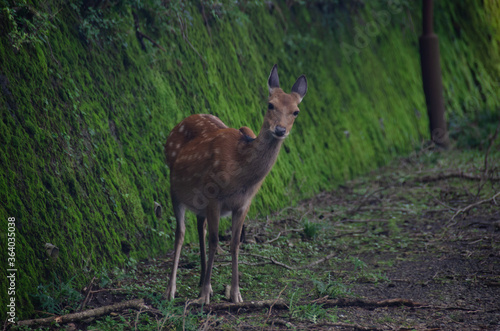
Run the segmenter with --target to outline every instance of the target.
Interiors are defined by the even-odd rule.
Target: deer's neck
[[[250,186],[253,182],[257,183],[262,181],[270,171],[275,163],[281,147],[283,140],[274,138],[268,130],[262,129],[256,139],[248,143],[245,154],[245,161],[242,167],[245,171],[242,173],[246,174],[245,178]]]

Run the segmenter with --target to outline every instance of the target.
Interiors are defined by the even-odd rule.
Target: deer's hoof
[[[243,302],[243,300],[240,292],[239,287],[237,287],[233,290],[231,286],[229,285],[227,285],[225,291],[225,295],[228,300],[231,300],[231,302],[236,303]]]
[[[211,284],[207,286],[202,288],[202,290],[199,298],[195,300],[191,301],[196,304],[203,305],[203,304],[208,305],[210,302],[210,297],[213,296],[213,292]]]
[[[231,294],[231,301],[234,303],[238,303],[243,302],[242,296],[241,295],[239,291],[237,293],[233,294]]]
[[[197,299],[192,301],[192,303],[200,305],[206,305],[210,304],[210,294],[205,294],[204,296],[203,294]]]

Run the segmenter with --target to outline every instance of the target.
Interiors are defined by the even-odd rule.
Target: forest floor
[[[247,220],[240,258],[240,285],[244,303],[237,306],[227,303],[224,292],[231,279],[229,235],[220,237],[221,252],[217,255],[212,282],[214,294],[210,305],[202,307],[190,303],[189,299],[197,298],[199,290],[199,250],[197,244],[186,245],[183,250],[179,269],[176,301],[167,302],[161,297],[166,288],[171,267],[171,255],[148,261],[131,262],[127,269],[119,269],[101,276],[82,292],[85,299],[83,311],[134,299],[144,299],[134,308],[116,310],[98,318],[82,319],[50,326],[49,329],[128,330],[214,329],[221,330],[294,330],[500,330],[500,151],[480,152],[476,150],[440,152],[424,148],[409,157],[396,160],[389,165],[345,184],[332,192],[324,192],[293,207],[286,208],[263,219]]]

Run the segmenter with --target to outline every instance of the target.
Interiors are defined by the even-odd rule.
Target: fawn
[[[275,64],[268,79],[269,98],[268,107],[261,129],[257,137],[249,127],[243,127],[238,130],[229,128],[219,119],[212,115],[203,114],[191,115],[179,123],[171,132],[165,145],[167,163],[170,169],[171,199],[176,220],[175,249],[171,278],[165,294],[169,300],[174,298],[176,290],[176,278],[180,255],[185,233],[185,214],[186,208],[194,212],[197,218],[201,263],[201,293],[198,303],[209,304],[212,292],[211,283],[211,273],[218,242],[219,218],[227,215],[232,214],[232,237],[230,247],[232,262],[232,277],[230,291],[231,302],[243,302],[239,289],[238,256],[242,227],[252,200],[275,162],[283,142],[288,135],[299,112],[298,105],[306,94],[307,82],[305,75],[300,76],[293,86],[290,94],[284,92],[279,86],[279,78]],[[208,227],[209,253],[207,262],[205,243],[207,223]]]

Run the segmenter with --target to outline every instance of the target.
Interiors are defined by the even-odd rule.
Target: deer
[[[239,286],[238,262],[240,241],[243,224],[252,201],[275,162],[285,138],[289,135],[295,120],[299,113],[298,107],[307,91],[307,81],[305,75],[301,75],[294,84],[289,94],[280,89],[277,65],[273,65],[267,82],[269,93],[267,111],[261,128],[257,137],[250,128],[243,126],[239,130],[227,127],[218,117],[208,114],[197,114],[187,117],[174,127],[170,133],[165,145],[166,162],[170,170],[170,189],[171,201],[176,222],[173,263],[170,280],[165,295],[166,299],[173,300],[176,292],[176,280],[182,246],[185,234],[185,212],[190,209],[196,216],[200,250],[201,270],[200,279],[201,293],[199,299],[192,301],[201,304],[209,304],[212,291],[211,278],[214,259],[218,246],[219,219],[231,215],[231,235],[230,250],[232,261],[232,276],[229,292],[232,303],[243,302]],[[206,241],[207,225],[209,246],[208,261],[206,255]]]

